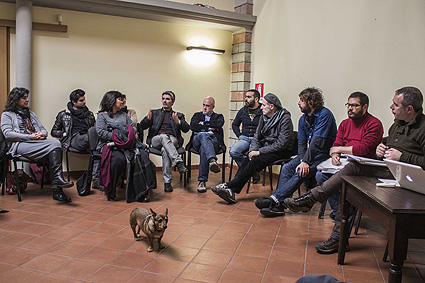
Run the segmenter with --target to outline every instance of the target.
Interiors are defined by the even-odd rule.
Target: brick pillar
[[[236,12],[253,15],[253,0],[235,0],[235,12]]]

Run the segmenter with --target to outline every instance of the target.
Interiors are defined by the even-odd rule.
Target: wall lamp
[[[200,46],[188,46],[186,49],[186,50],[191,51],[193,50],[194,51],[208,52],[209,53],[217,54],[221,55],[225,53],[225,50],[220,49],[216,49]]]

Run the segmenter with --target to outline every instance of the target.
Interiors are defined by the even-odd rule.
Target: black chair
[[[80,151],[70,147],[65,151],[65,157],[66,167],[68,183],[70,181],[69,164],[69,158],[68,154],[69,152],[79,154],[91,154],[87,151]]]
[[[178,153],[181,157],[183,161],[183,164],[186,168],[186,150],[182,147],[177,148],[177,150]],[[149,144],[148,153],[150,154],[152,154],[163,157],[162,156],[161,150],[154,148],[150,145]],[[180,181],[181,181],[183,177],[184,180],[184,187],[186,187],[187,181],[187,172],[183,173],[185,174],[180,174]]]
[[[187,182],[189,182],[189,180],[191,177],[191,153],[199,155],[199,151],[192,147],[189,148],[186,148],[186,149],[188,153],[188,167]],[[216,153],[217,156],[221,154],[222,154],[222,166],[221,171],[222,169],[222,183],[226,182],[225,181],[225,161],[226,149],[224,146],[224,150],[221,146]]]
[[[88,133],[90,156],[88,170],[87,172],[88,176],[88,180],[89,186],[91,186],[92,180],[92,173],[95,159],[96,160],[101,160],[101,153],[99,153],[96,149],[98,142],[98,135],[95,127],[92,127],[88,129]]]

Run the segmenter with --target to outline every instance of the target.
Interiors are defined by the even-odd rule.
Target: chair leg
[[[273,168],[272,166],[268,166],[269,170],[269,174],[270,186],[271,190],[273,190],[273,182],[272,184],[273,180],[272,173]]]
[[[19,180],[17,168],[17,164],[15,159],[14,161],[15,172],[14,176],[15,174],[16,188],[18,197],[18,201],[20,202],[22,201],[21,196],[21,194]]]
[[[362,215],[362,211],[359,211],[359,214],[357,219],[356,226],[354,233],[357,237],[358,233],[359,228]]]
[[[226,152],[223,152],[223,156],[222,171],[222,183],[225,183],[225,169],[226,165],[225,160]]]
[[[262,185],[264,188],[265,185],[265,181],[266,177],[267,167],[265,167],[264,169],[263,180]]]
[[[6,183],[6,174],[7,176],[9,166],[8,165],[8,161],[6,160],[4,160],[2,166],[3,166],[3,170],[4,174],[3,172],[2,187],[2,195],[4,195]]]
[[[251,178],[249,178],[247,183],[247,187],[246,194],[249,194],[249,190],[251,182]]]
[[[46,164],[43,163],[43,168],[41,180],[41,189],[43,189],[44,185],[44,178],[45,174]]]
[[[318,219],[322,219],[324,215],[326,207],[326,203],[327,203],[326,201],[322,203],[321,208],[319,212]]]
[[[384,253],[383,257],[382,261],[383,259],[383,262],[388,262],[388,246],[389,244],[387,240],[386,248]]]
[[[91,155],[89,159],[88,171],[87,169],[88,180],[89,188],[91,187],[92,180],[92,176],[93,172],[92,174],[94,164],[94,160]]]
[[[230,168],[229,177],[229,183],[231,180],[233,168],[233,164],[234,160],[232,156],[231,158]]]
[[[355,209],[354,218],[353,217],[352,222],[350,223],[349,234],[347,235],[351,235],[352,230],[355,222],[358,211],[358,208]],[[359,215],[360,217],[360,212]]]
[[[65,153],[66,167],[68,183],[70,181],[69,168],[68,152],[66,149]]]
[[[188,165],[187,170],[188,168],[187,177],[187,181],[188,183],[191,177],[191,153],[192,152],[188,151]]]

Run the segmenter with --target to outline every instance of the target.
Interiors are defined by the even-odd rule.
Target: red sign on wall
[[[264,93],[264,83],[257,83],[255,84],[255,88],[258,92],[259,90],[260,96],[261,97],[263,97]]]

